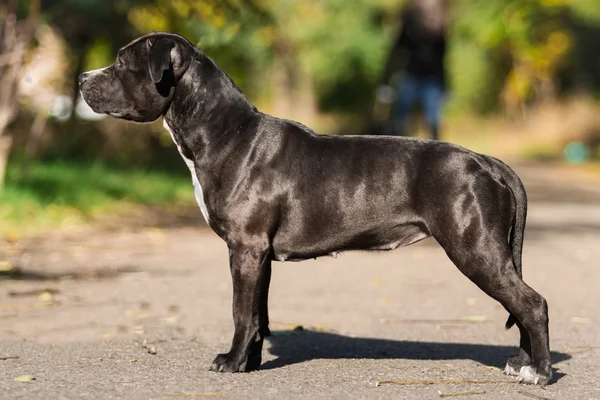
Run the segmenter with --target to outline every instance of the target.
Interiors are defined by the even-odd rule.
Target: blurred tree
[[[62,94],[67,78],[68,64],[67,59],[66,44],[60,35],[46,24],[39,24],[34,39],[37,45],[28,52],[22,72],[22,77],[19,83],[18,94],[18,103],[35,116],[28,132],[20,141],[24,147],[24,155],[22,159],[20,175],[21,179],[27,178],[30,165],[37,155],[44,131],[51,113],[56,110],[57,98]]]
[[[141,5],[132,9],[129,15],[130,22],[142,32],[154,30],[170,30],[186,35],[229,73],[240,86],[254,97],[270,97],[274,113],[281,116],[294,117],[309,123],[316,111],[317,105],[323,110],[368,111],[371,91],[380,69],[380,65],[387,52],[388,39],[382,30],[381,16],[391,14],[398,9],[402,2],[386,0],[371,0],[355,3],[351,7],[345,0],[327,0],[316,2],[293,0],[274,2],[262,0],[190,0],[158,0],[151,4]]]
[[[464,105],[477,108],[477,104],[488,109],[494,109],[499,101],[509,115],[519,115],[523,113],[526,104],[554,100],[557,94],[557,78],[562,70],[568,66],[574,39],[568,21],[575,18],[590,23],[600,22],[600,2],[589,0],[580,1],[560,0],[490,0],[483,2],[476,0],[461,0],[454,3],[454,47],[455,55],[452,59],[452,68],[458,94]],[[474,76],[481,78],[474,80]]]
[[[26,53],[36,30],[40,9],[40,0],[31,0],[26,11],[20,13],[18,0],[13,0],[8,3],[0,5],[0,191],[4,182],[6,167],[12,146],[13,136],[6,133],[9,125],[15,118],[18,112],[17,91],[18,85],[21,75]],[[25,14],[27,18],[23,19],[21,14]]]
[[[71,73],[71,91],[74,105],[78,96],[77,79],[80,73],[84,71],[87,58],[94,47],[103,44],[108,47],[103,58],[110,57],[102,61],[104,63],[113,58],[118,48],[132,39],[137,35],[135,28],[128,23],[127,16],[130,9],[135,6],[142,4],[150,4],[153,0],[117,0],[113,1],[99,0],[56,0],[49,2],[44,2],[42,10],[45,22],[57,28],[62,34],[69,46],[72,64]],[[77,115],[72,112],[72,119]]]
[[[78,95],[76,78],[83,69],[103,67],[113,60],[117,49],[141,34],[156,30],[174,31],[186,36],[227,71],[237,83],[261,108],[280,116],[294,118],[311,125],[317,112],[347,113],[353,116],[350,133],[366,132],[354,116],[365,118],[370,111],[373,92],[391,43],[399,27],[399,10],[410,0],[365,0],[358,2],[346,0],[283,0],[274,2],[265,0],[82,0],[20,0],[19,24],[36,3],[41,5],[40,20],[60,33],[68,48],[70,68],[62,93],[71,93],[74,105]],[[521,115],[527,106],[556,98],[567,85],[589,88],[595,82],[600,90],[600,57],[596,51],[600,4],[598,0],[454,0],[449,62],[451,96],[448,104],[456,110],[494,111],[504,108],[510,115]],[[57,131],[65,132],[56,148],[65,150],[55,156],[85,154],[81,148],[91,147],[90,153],[98,150],[86,132],[101,131],[100,124],[82,124],[60,127]],[[0,133],[15,114],[14,85],[6,84],[20,69],[21,62],[10,68],[0,54]],[[2,3],[1,55],[7,52],[6,35],[14,11],[16,0]],[[41,116],[32,131],[39,132],[43,127]],[[5,133],[0,141],[10,144]]]

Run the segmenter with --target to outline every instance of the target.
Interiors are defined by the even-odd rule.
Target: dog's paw
[[[532,366],[523,366],[520,370],[517,380],[522,383],[529,384],[538,385],[538,384],[543,386],[547,384],[551,378],[551,373],[546,374],[540,373]]]
[[[209,370],[216,372],[241,372],[245,371],[245,362],[242,363],[231,357],[229,353],[223,354],[218,354],[212,363]]]
[[[520,356],[513,356],[508,359],[508,360],[505,367],[504,372],[506,375],[518,377],[519,376],[519,372],[523,366],[523,365],[519,357]]]
[[[244,357],[242,361],[237,361],[240,359],[233,357],[228,353],[225,354],[218,354],[212,363],[209,370],[216,372],[246,372],[260,369],[259,368],[261,363],[261,357],[260,353],[254,354]]]
[[[504,369],[504,374],[509,376],[513,376],[514,377],[519,376],[519,372],[515,369],[508,363],[507,363]]]

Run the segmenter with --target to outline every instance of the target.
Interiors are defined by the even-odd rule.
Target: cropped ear
[[[148,62],[151,78],[154,83],[159,83],[162,79],[165,71],[172,71],[177,80],[181,77],[189,64],[189,54],[183,54],[190,52],[185,52],[181,45],[171,39],[166,38],[156,39],[148,38],[147,45],[149,49],[149,55]]]

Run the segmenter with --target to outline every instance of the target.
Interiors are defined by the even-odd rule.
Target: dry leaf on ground
[[[481,395],[486,394],[486,391],[479,391],[477,392],[473,391],[461,392],[447,393],[443,393],[440,391],[438,391],[439,396],[442,397],[455,397],[460,396],[477,395]]]
[[[24,375],[14,378],[14,381],[19,382],[30,382],[36,379],[34,376],[30,375]]]

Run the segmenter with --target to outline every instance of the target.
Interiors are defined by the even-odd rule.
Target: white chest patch
[[[194,188],[194,192],[197,203],[207,223],[209,222],[209,216],[207,208],[205,203],[203,191],[197,176],[194,163],[193,161],[185,157],[172,131],[164,119],[163,120],[163,124],[164,128],[168,131],[179,152],[189,169],[191,174]]]

